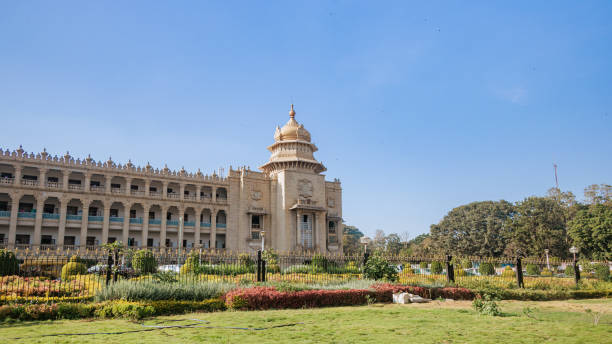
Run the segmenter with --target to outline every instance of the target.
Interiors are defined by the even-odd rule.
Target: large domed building
[[[148,164],[142,168],[129,161],[125,164],[114,162],[111,157],[106,161],[96,161],[89,156],[83,159],[72,157],[68,152],[62,156],[52,156],[45,150],[36,154],[27,152],[21,147],[15,151],[0,150],[0,245],[38,247],[95,247],[109,242],[120,241],[128,246],[151,247],[196,247],[248,251],[260,249],[262,245],[282,251],[308,250],[329,253],[342,252],[342,192],[339,180],[327,181],[322,173],[327,169],[313,157],[318,148],[311,141],[311,133],[294,118],[296,114],[292,104],[287,124],[274,130],[274,143],[267,148],[271,153],[269,160],[257,172],[245,167],[230,169],[226,177],[218,174],[205,175],[200,172],[174,171],[167,168],[157,169]]]

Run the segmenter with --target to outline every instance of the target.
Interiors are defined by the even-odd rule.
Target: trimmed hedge
[[[11,251],[3,249],[0,249],[0,276],[5,276],[14,275],[18,273],[19,269],[19,263],[14,253]]]
[[[62,267],[61,274],[61,278],[62,280],[66,280],[70,278],[71,276],[81,274],[85,274],[87,273],[87,269],[85,265],[81,263],[72,261],[66,264]]]

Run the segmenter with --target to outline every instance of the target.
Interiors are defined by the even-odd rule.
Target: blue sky
[[[103,1],[6,1],[0,3],[0,113],[2,126],[19,130],[2,130],[1,147],[15,149],[21,143],[28,152],[46,149],[53,154],[70,154],[118,161],[169,167],[210,173],[220,167],[248,165],[255,169],[268,159],[267,145],[272,144],[275,125],[286,123],[290,103],[296,103],[297,120],[306,126],[320,150],[315,156],[327,166],[327,179],[340,178],[344,189],[344,219],[371,235],[377,229],[414,235],[425,232],[452,208],[475,200],[519,200],[530,195],[541,195],[554,185],[553,163],[558,163],[560,187],[580,195],[585,185],[612,182],[612,1],[503,2],[499,1],[398,2],[320,1]]]

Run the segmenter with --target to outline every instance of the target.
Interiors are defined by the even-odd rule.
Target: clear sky
[[[210,173],[220,167],[247,165],[255,168],[268,160],[267,146],[273,142],[274,127],[287,121],[290,102],[296,103],[297,120],[305,125],[320,150],[315,156],[327,166],[327,179],[342,179],[345,222],[373,235],[374,231],[424,233],[455,206],[478,200],[519,200],[530,195],[542,195],[554,184],[553,163],[558,163],[560,188],[582,195],[584,186],[612,181],[612,1],[437,1],[424,4],[396,1],[1,1],[0,8],[0,147],[40,152],[45,146],[50,153],[86,157],[89,152],[94,159],[147,164]]]

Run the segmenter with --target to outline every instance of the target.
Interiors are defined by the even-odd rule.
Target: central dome
[[[311,140],[311,136],[309,132],[305,129],[303,125],[298,123],[295,119],[295,113],[292,103],[291,108],[289,113],[290,117],[289,121],[281,128],[277,126],[274,138],[275,138],[275,141],[285,141],[298,140],[310,142]]]

